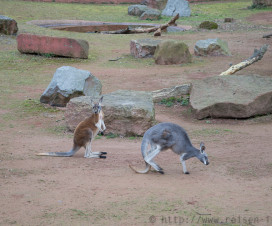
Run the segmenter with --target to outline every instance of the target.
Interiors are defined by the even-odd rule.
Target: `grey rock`
[[[170,98],[172,97],[179,98],[182,96],[188,95],[190,94],[191,84],[182,84],[184,85],[169,87],[171,88],[165,88],[160,90],[152,91],[153,102],[157,103],[164,99]]]
[[[49,104],[55,106],[65,107],[68,102],[72,98],[83,95],[95,97],[99,96],[101,94],[102,86],[100,81],[88,71],[78,69],[73,67],[67,66],[59,67],[54,74],[52,79],[49,85],[40,98],[40,102]]]
[[[189,47],[184,43],[180,41],[168,40],[160,43],[157,47],[154,55],[155,63],[158,64],[164,65],[177,64],[188,63],[192,61],[192,57],[189,51]]]
[[[157,46],[161,41],[162,40],[148,39],[140,39],[136,40],[131,40],[130,45],[130,53],[136,58],[144,58],[153,57],[154,54]]]
[[[135,16],[140,16],[146,11],[149,9],[151,9],[145,5],[132,5],[128,7],[128,15]]]
[[[150,8],[150,9],[147,10],[141,14],[140,19],[143,20],[157,20],[159,19],[161,15],[161,11],[159,10]]]
[[[189,17],[191,14],[191,9],[190,9],[188,1],[184,0],[168,0],[166,6],[162,12],[162,15],[167,16],[176,16],[178,13],[180,17]]]
[[[262,115],[272,113],[272,78],[258,75],[229,75],[225,76],[216,76],[193,82],[190,98],[190,103],[195,113],[196,119],[201,119],[209,117],[220,118],[247,118],[258,115]]]
[[[194,50],[195,55],[202,56],[227,56],[231,55],[229,50],[227,42],[222,40],[218,38],[214,39],[201,40],[197,41],[195,45]]]
[[[18,30],[17,23],[14,19],[1,15],[0,16],[0,33],[7,35],[13,35],[17,34]]]
[[[152,100],[152,96],[150,92],[121,90],[104,95],[103,102],[103,111],[105,115],[105,124],[107,128],[105,132],[117,134],[125,136],[143,135],[145,131],[149,128],[154,125],[155,118],[155,114],[154,105]],[[73,131],[76,127],[79,122],[88,117],[89,117],[92,111],[91,102],[93,98],[86,96],[83,96],[71,99],[67,105],[67,109],[65,113],[65,120],[69,129]]]

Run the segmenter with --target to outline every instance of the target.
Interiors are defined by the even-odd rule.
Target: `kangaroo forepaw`
[[[185,172],[183,173],[185,174],[191,174],[187,171]]]

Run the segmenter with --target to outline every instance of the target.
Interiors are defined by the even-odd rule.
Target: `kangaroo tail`
[[[137,170],[130,165],[129,166],[133,171],[137,173],[144,174],[150,171],[151,167],[147,162],[146,164],[146,168],[143,170]]]
[[[147,150],[149,143],[148,138],[147,140],[144,134],[143,140],[141,146],[141,150],[143,158],[145,159],[148,150]],[[129,166],[134,172],[142,174],[148,173],[150,171],[151,167],[147,162],[145,162],[146,166],[147,167],[143,170],[139,171],[135,169],[130,165]]]
[[[39,153],[35,155],[42,156],[47,156],[62,157],[70,157],[74,155],[79,149],[77,146],[76,148],[74,148],[67,152],[51,152]]]

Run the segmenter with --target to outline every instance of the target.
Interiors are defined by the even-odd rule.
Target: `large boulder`
[[[54,37],[44,36],[29,34],[21,34],[17,36],[17,48],[19,52],[23,53],[40,54],[44,54],[68,57],[76,58],[80,58],[87,59],[88,57],[89,46],[88,42],[84,40],[65,38]]]
[[[187,0],[168,0],[166,6],[162,12],[162,15],[172,17],[177,15],[178,13],[180,17],[189,17],[191,14],[191,10],[189,6],[189,4]]]
[[[146,11],[149,9],[151,9],[145,5],[132,5],[128,7],[128,15],[135,16],[140,16]]]
[[[247,118],[258,115],[262,115],[272,113],[272,78],[256,75],[228,75],[226,76],[219,76],[211,77],[193,82],[190,98],[190,103],[195,113],[196,119],[202,119],[207,117],[222,118]]]
[[[107,128],[105,132],[110,133],[126,136],[139,135],[143,135],[145,131],[154,125],[155,115],[154,106],[151,93],[147,92],[140,91],[136,91],[118,90],[118,91],[104,95],[103,102],[103,111],[105,115],[105,124]],[[65,118],[68,128],[73,131],[76,127],[79,122],[88,117],[89,117],[92,112],[91,102],[93,98],[86,96],[80,96],[82,97],[73,98],[67,105],[67,109],[65,113]]]
[[[154,54],[157,46],[161,41],[162,40],[148,39],[140,39],[136,40],[131,40],[130,45],[130,53],[136,58],[144,58],[153,57]]]
[[[171,97],[179,98],[183,96],[189,95],[190,93],[191,88],[191,84],[182,84],[184,85],[174,86],[169,88],[165,88],[160,90],[156,90],[151,92],[153,98],[153,102],[157,103],[163,100],[164,99],[173,98]]]
[[[64,107],[68,103],[71,98],[77,97],[83,95],[94,97],[101,95],[102,86],[100,81],[88,71],[78,69],[73,67],[67,66],[62,66],[56,70],[52,79],[49,85],[40,98],[40,102],[52,105],[53,106],[57,106]]]
[[[195,45],[194,50],[195,55],[202,56],[221,56],[219,55],[225,56],[229,56],[230,54],[230,53],[227,42],[222,40],[218,38],[214,39],[210,39],[202,40],[197,41]]]
[[[180,41],[168,40],[169,41],[164,41],[159,44],[158,45],[155,52],[154,57],[156,65],[157,64],[166,65],[173,64],[177,64],[188,63],[192,61],[192,57],[189,51],[189,50],[188,46],[184,43]]]
[[[14,19],[1,15],[0,16],[0,33],[7,35],[14,35],[16,34],[18,30],[17,23]]]
[[[140,19],[143,20],[157,20],[159,19],[161,15],[161,11],[157,9],[153,9],[151,8],[147,10],[141,14]]]

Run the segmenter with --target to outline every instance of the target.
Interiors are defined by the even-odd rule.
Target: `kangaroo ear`
[[[99,100],[99,104],[101,104],[103,100],[103,95]]]
[[[204,143],[202,141],[200,144],[200,151],[203,152],[204,152],[205,148],[206,150]]]

